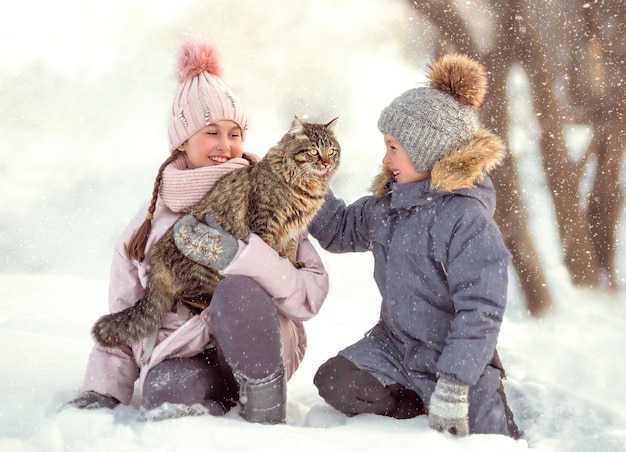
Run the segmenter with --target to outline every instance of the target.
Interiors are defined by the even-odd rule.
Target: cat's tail
[[[165,307],[159,310],[160,306],[152,302],[150,297],[146,294],[132,306],[119,312],[102,316],[94,325],[91,332],[93,337],[100,345],[109,347],[114,346],[129,345],[157,330],[161,322],[161,316],[169,310]]]

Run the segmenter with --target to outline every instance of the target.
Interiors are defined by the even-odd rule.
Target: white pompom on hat
[[[178,58],[177,79],[180,85],[173,102],[168,132],[170,151],[174,151],[198,131],[211,124],[221,120],[230,120],[234,122],[240,127],[243,140],[247,127],[247,119],[245,109],[237,97],[227,86],[221,78],[221,68],[216,49],[211,43],[195,39],[190,39],[181,46]]]

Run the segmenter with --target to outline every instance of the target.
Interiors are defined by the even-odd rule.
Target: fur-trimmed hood
[[[469,143],[464,146],[453,150],[436,163],[432,170],[430,186],[431,190],[442,193],[448,193],[470,188],[481,182],[486,174],[503,162],[506,153],[504,144],[500,138],[487,129],[477,130]],[[371,189],[376,198],[381,198],[390,193],[389,183],[394,179],[388,167],[383,167],[380,173],[374,178]]]

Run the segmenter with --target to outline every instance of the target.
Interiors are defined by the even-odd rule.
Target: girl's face
[[[192,136],[177,149],[184,152],[188,170],[192,169],[216,165],[223,163],[232,158],[241,158],[243,154],[243,144],[241,130],[237,124],[229,120],[222,120],[214,123],[202,129]]]
[[[392,136],[387,133],[383,133],[386,150],[382,163],[392,172],[397,183],[403,184],[422,181],[430,178],[430,172],[422,173],[417,173],[408,154],[402,146]]]

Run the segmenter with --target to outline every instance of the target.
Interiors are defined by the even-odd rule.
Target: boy
[[[473,433],[495,433],[518,437],[518,432],[505,398],[502,383],[504,372],[496,352],[497,339],[506,304],[507,273],[510,257],[492,217],[495,207],[495,190],[486,173],[501,162],[504,156],[504,146],[500,139],[486,130],[474,130],[474,112],[483,102],[487,88],[486,72],[481,64],[463,55],[446,55],[430,68],[430,86],[412,89],[399,96],[382,112],[378,124],[386,146],[382,172],[374,181],[373,196],[364,197],[349,206],[331,194],[309,230],[326,250],[333,252],[372,252],[375,260],[374,276],[382,297],[380,321],[361,340],[341,351],[319,368],[314,380],[320,394],[329,404],[349,416],[372,413],[399,418],[428,414],[431,427],[461,436]]]

